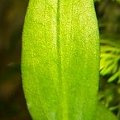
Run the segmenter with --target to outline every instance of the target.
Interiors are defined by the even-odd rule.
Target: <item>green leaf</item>
[[[111,82],[117,78],[118,78],[120,73],[118,72],[120,71],[117,72],[108,79],[108,82]]]
[[[99,44],[98,31],[95,13],[93,4],[93,0],[73,0],[30,0],[30,1],[25,21],[23,36],[22,59],[22,70],[23,86],[28,107],[29,110],[33,119],[34,120],[93,120],[95,112],[97,97],[98,84],[99,74]]]
[[[97,109],[97,113],[96,120],[118,120],[116,116],[106,108],[101,104],[99,102]]]

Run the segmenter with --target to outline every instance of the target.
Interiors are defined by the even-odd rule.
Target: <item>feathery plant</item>
[[[101,57],[100,66],[100,74],[103,76],[109,76],[108,81],[108,82],[112,82],[116,80],[117,80],[117,83],[120,83],[120,42],[116,40],[108,39],[101,39],[101,54],[100,59]]]

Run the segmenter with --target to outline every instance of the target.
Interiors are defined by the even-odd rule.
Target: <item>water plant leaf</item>
[[[30,0],[30,1],[26,17],[23,35],[22,60],[22,70],[23,86],[28,107],[31,114],[33,120],[93,120],[95,112],[97,97],[98,84],[99,74],[99,39],[98,30],[94,8],[93,1],[91,0],[73,0]]]

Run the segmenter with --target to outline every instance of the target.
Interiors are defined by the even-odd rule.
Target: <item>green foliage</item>
[[[100,80],[102,84],[100,88],[99,96],[99,100],[107,107],[118,116],[118,119],[120,119],[120,89],[120,71],[120,42],[118,38],[118,40],[114,38],[115,39],[109,39],[111,38],[105,39],[105,36],[103,40],[103,38],[101,38],[101,53],[100,70],[101,80]]]
[[[24,28],[23,40],[22,63],[22,73],[24,90],[29,110],[34,120],[79,120],[77,119],[86,120],[116,120],[116,117],[110,113],[110,112],[100,105],[97,106],[98,73],[99,58],[98,57],[98,34],[95,15],[94,13],[93,4],[88,2],[84,5],[84,0],[79,2],[77,1],[60,1],[43,1],[39,0],[33,1],[31,0],[29,5]],[[115,57],[119,55],[119,46],[117,49],[110,41],[104,40],[102,43],[101,52],[102,50],[101,59],[101,67],[100,69],[103,76],[117,73],[119,70],[116,64],[119,64],[119,57]],[[110,82],[115,80],[120,75],[112,75],[108,81]],[[109,102],[111,99],[111,93],[108,100]],[[95,112],[96,107],[97,109],[97,115]],[[111,68],[110,64],[114,65]],[[95,118],[95,113],[97,116]]]
[[[120,82],[120,42],[118,41],[107,39],[102,39],[101,42],[101,54],[100,69],[100,74],[103,76],[109,75],[108,82],[112,82],[116,80],[117,80],[119,84]]]
[[[26,17],[23,35],[22,60],[22,68],[23,86],[29,110],[34,120],[79,120],[77,119],[86,120],[93,120],[95,113],[96,106],[97,102],[97,96],[99,73],[99,39],[97,23],[93,3],[93,1],[89,0],[85,3],[84,0],[77,1],[79,0],[63,0],[59,1],[55,0],[46,0],[48,1],[40,0],[30,0],[28,11]]]
[[[120,5],[118,1],[116,0],[102,0],[99,2],[95,2],[97,15],[98,19],[100,34],[101,50],[102,54],[101,55],[101,59],[102,63],[100,71],[100,81],[99,96],[99,100],[117,116],[120,116],[120,85],[118,81],[119,81],[119,75],[118,75],[120,64],[118,58],[120,55],[119,56],[120,42],[120,22],[119,17],[120,19]],[[108,52],[104,52],[109,48],[111,49],[107,51]],[[105,49],[106,50],[102,50],[102,48]],[[120,117],[117,118],[120,119]],[[108,69],[110,68],[111,70]],[[118,52],[115,52],[116,51]],[[116,69],[118,70],[115,70]]]
[[[116,116],[112,113],[106,108],[104,107],[105,106],[99,103],[97,107],[97,113],[96,120],[117,120]]]

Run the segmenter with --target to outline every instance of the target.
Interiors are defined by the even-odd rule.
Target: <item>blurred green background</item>
[[[22,88],[22,82],[20,68],[21,58],[22,32],[24,20],[25,15],[28,3],[28,0],[0,0],[0,120],[31,120],[31,118],[27,109],[26,105]],[[120,0],[94,0],[95,2],[95,7],[98,20],[99,27],[100,33],[100,46],[101,50],[100,61],[100,81],[99,92],[98,97],[99,101],[112,111],[118,118],[120,120]]]

